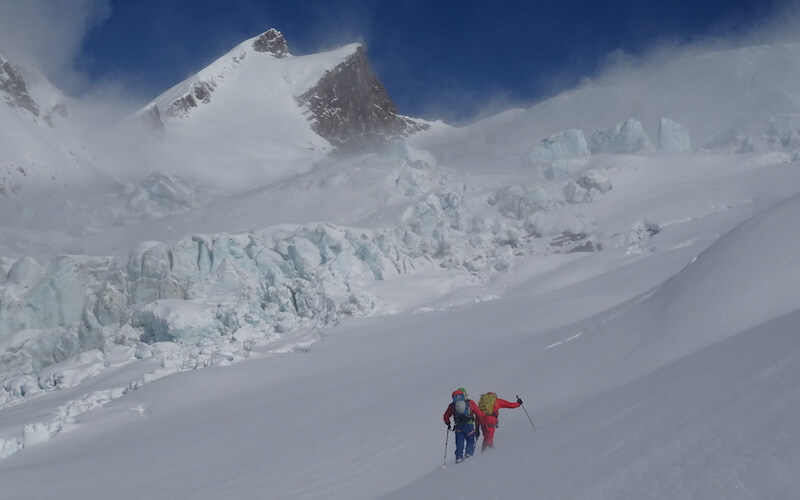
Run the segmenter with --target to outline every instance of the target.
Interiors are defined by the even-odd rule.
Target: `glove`
[[[523,402],[519,397],[518,395],[517,397],[517,404],[518,402],[521,406],[523,403]]]
[[[450,422],[446,422],[446,427],[447,425],[448,430],[452,430],[451,427],[451,426]]]

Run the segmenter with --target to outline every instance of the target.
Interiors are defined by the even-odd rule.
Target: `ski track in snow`
[[[694,216],[685,217],[680,219],[667,221],[660,224],[662,228],[680,224],[690,223],[710,216],[716,214],[755,203],[757,199],[746,199],[737,203],[727,204],[722,206],[712,205],[708,211]]]
[[[563,340],[559,341],[556,342],[547,346],[546,349],[551,349],[565,344],[569,342],[571,342],[581,337],[585,332],[580,332],[578,333],[573,335]]]

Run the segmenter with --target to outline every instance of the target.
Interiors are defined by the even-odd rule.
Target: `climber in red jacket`
[[[474,401],[468,399],[466,390],[463,388],[459,388],[451,394],[453,401],[448,407],[443,415],[443,419],[449,430],[452,429],[455,433],[456,448],[455,453],[456,459],[456,463],[461,463],[463,459],[471,457],[474,453],[475,444],[479,431],[476,427],[476,420],[480,421],[484,416],[483,412],[477,406]],[[454,424],[451,428],[450,418],[454,419]]]
[[[479,420],[481,430],[483,435],[482,452],[489,448],[493,448],[493,440],[495,431],[498,426],[498,411],[502,408],[517,408],[522,405],[522,401],[518,396],[516,402],[511,402],[498,398],[495,393],[491,392],[481,395],[479,406],[486,415]]]

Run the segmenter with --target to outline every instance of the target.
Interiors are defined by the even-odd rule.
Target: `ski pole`
[[[450,429],[448,425],[448,427],[446,431],[446,436],[445,447],[443,463],[442,468],[444,469],[446,466],[447,453],[447,449],[449,438]]]
[[[524,406],[524,404],[520,403],[520,405],[523,409],[531,424],[535,432],[535,426],[529,414]],[[520,399],[518,395],[516,395],[517,399]]]

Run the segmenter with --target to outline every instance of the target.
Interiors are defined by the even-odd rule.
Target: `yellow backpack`
[[[478,406],[483,413],[488,416],[491,415],[495,415],[495,403],[497,399],[497,395],[492,392],[487,392],[489,393],[482,394],[479,399]]]

